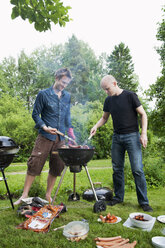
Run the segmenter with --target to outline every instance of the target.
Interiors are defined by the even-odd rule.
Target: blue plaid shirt
[[[44,125],[52,127],[57,129],[63,133],[69,128],[73,126],[71,125],[70,110],[70,102],[71,98],[69,93],[67,91],[63,90],[60,98],[54,93],[53,86],[52,87],[42,90],[37,95],[32,114],[32,117],[36,124],[35,127],[40,130],[39,131],[40,134],[50,140],[54,140],[56,139],[56,135],[48,134],[50,133],[45,132],[42,128]],[[61,136],[60,135],[60,139],[62,140],[65,138]]]

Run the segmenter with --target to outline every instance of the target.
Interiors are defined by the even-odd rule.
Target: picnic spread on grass
[[[46,233],[49,231],[56,231],[62,229],[63,231],[63,236],[68,240],[72,242],[79,242],[87,237],[90,230],[90,222],[87,220],[80,220],[68,222],[61,226],[51,230],[51,225],[53,221],[57,218],[62,218],[63,213],[67,214],[67,210],[66,206],[62,203],[59,205],[52,205],[45,200],[39,197],[29,197],[31,198],[22,199],[22,204],[18,207],[17,211],[18,215],[26,217],[26,220],[15,228],[29,230],[40,233]],[[127,231],[127,235],[123,236],[99,236],[94,238],[94,242],[97,248],[134,248],[138,244],[137,239],[130,241],[129,237],[129,233]],[[134,213],[130,213],[127,220],[121,224],[125,227],[132,229],[146,231],[150,232],[154,226],[156,218],[148,214],[140,212],[136,212]],[[100,212],[95,221],[100,225],[113,225],[122,222],[122,218],[109,212],[103,216]],[[164,241],[165,237],[158,236],[160,237],[152,237],[152,243],[154,247],[159,247],[164,248]],[[162,215],[157,217],[157,222],[165,223],[165,216]]]

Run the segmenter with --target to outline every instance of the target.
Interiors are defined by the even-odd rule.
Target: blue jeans
[[[143,169],[142,158],[142,153],[141,149],[140,136],[139,132],[133,132],[135,133],[125,134],[115,134],[113,135],[112,144],[112,156],[113,176],[114,190],[115,196],[114,198],[122,202],[124,199],[124,189],[125,185],[124,180],[124,168],[125,152],[127,151],[128,153],[131,166],[131,169],[134,177],[136,188],[136,190],[138,201],[140,205],[144,204],[148,204],[147,191],[146,181]]]

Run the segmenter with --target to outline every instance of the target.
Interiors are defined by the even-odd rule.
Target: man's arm
[[[44,131],[54,135],[55,133],[56,135],[56,131],[57,129],[55,128],[47,127],[43,120],[42,120],[40,116],[43,108],[44,108],[44,98],[42,92],[39,92],[37,96],[35,101],[33,110],[32,115],[32,117],[36,124],[35,127],[38,129],[42,128]]]
[[[104,125],[107,121],[109,117],[110,113],[108,112],[104,112],[102,117],[101,118],[95,125],[91,130],[90,133],[92,136],[96,134],[97,128],[98,128]]]
[[[148,122],[146,113],[142,105],[137,108],[136,109],[137,113],[140,114],[141,118],[142,126],[142,130],[141,134],[140,141],[144,148],[148,147],[147,146],[147,126]]]
[[[32,115],[32,117],[36,125],[35,124],[35,128],[37,128],[38,129],[43,127],[44,125],[45,127],[45,124],[43,120],[42,120],[40,116],[43,108],[44,108],[44,100],[42,92],[39,92],[37,96],[35,101],[33,110]]]

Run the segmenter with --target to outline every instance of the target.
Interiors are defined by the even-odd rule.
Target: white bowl
[[[88,234],[89,230],[89,224],[87,222],[81,221],[73,221],[69,223],[64,227],[63,234],[66,238],[73,240],[74,238],[86,236]]]
[[[153,217],[147,214],[143,213],[135,212],[136,213],[131,213],[129,216],[129,217],[131,221],[132,225],[138,227],[143,228],[145,229],[150,227],[153,222]],[[137,215],[143,215],[145,220],[147,221],[136,220],[135,217],[135,216],[139,216]]]
[[[161,236],[156,236],[152,238],[152,244],[155,246],[153,247],[160,248],[165,248],[165,237]]]

